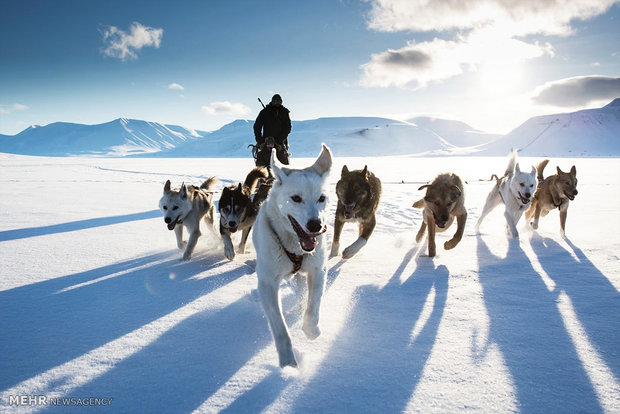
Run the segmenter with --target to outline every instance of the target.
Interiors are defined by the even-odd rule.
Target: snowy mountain
[[[466,155],[503,156],[513,148],[519,148],[523,156],[596,157],[620,157],[620,97],[602,108],[582,110],[572,113],[539,116],[530,119],[504,137],[477,130],[462,122],[428,117],[419,117],[404,121],[375,117],[335,117],[293,121],[292,131],[289,137],[290,150],[294,157],[309,157],[318,154],[321,142],[327,143],[335,153],[348,156],[427,155]],[[108,123],[93,125],[56,123],[41,127],[31,127],[14,136],[0,136],[0,152],[33,155],[59,156],[76,155],[173,157],[245,158],[250,156],[248,145],[254,143],[253,120],[237,120],[213,132],[198,131],[178,126],[121,118]]]
[[[461,121],[455,120],[449,120],[431,117],[416,117],[408,120],[408,122],[413,123],[420,127],[433,132],[438,135],[443,137],[456,147],[470,147],[488,143],[502,136],[498,134],[490,134],[486,132],[475,129],[469,125]]]
[[[207,133],[182,127],[138,120],[120,118],[107,123],[94,125],[88,125],[59,122],[44,126],[31,126],[17,135],[11,136],[0,135],[0,152],[30,155],[63,156],[70,155],[87,155],[122,156],[137,153],[150,153],[164,150],[202,137]]]
[[[438,153],[448,154],[458,149],[447,140],[431,130],[419,127],[412,123],[385,118],[365,117],[334,117],[292,122],[292,131],[289,136],[290,150],[295,157],[306,157],[315,156],[320,149],[320,142],[326,142],[335,153],[347,154],[349,156],[408,154]],[[254,143],[253,120],[238,120],[210,134],[204,139],[198,140],[148,156],[167,157],[246,157],[251,154],[248,145]]]
[[[482,151],[475,155],[499,155],[506,154],[512,148],[520,148],[520,154],[526,156],[541,156],[580,157],[584,156],[599,157],[615,157],[620,156],[620,97],[602,108],[583,110],[571,113],[548,115],[531,118],[520,126],[503,137],[482,147]]]

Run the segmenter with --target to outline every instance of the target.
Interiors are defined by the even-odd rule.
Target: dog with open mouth
[[[467,217],[468,214],[464,204],[465,195],[463,183],[458,175],[451,173],[444,173],[439,175],[429,184],[421,186],[418,190],[426,189],[426,193],[425,197],[415,202],[413,208],[423,208],[423,221],[420,229],[416,236],[416,242],[419,243],[424,235],[428,226],[428,256],[433,258],[436,254],[435,233],[446,231],[451,225],[456,217],[457,221],[457,230],[452,238],[444,243],[444,249],[448,250],[455,248],[462,238]]]
[[[320,335],[319,322],[319,310],[327,272],[326,266],[327,256],[324,238],[324,234],[327,228],[325,218],[328,200],[327,180],[332,166],[332,157],[330,149],[323,144],[321,152],[313,164],[307,168],[297,169],[286,167],[279,163],[273,150],[271,160],[271,169],[275,178],[269,195],[259,210],[255,223],[252,238],[257,255],[256,271],[261,302],[274,339],[281,367],[298,365],[293,349],[287,326],[282,313],[279,295],[280,284],[284,278],[289,278],[299,272],[306,275],[308,296],[307,306],[304,313],[302,330],[309,339],[315,339]]]
[[[504,214],[507,224],[508,234],[514,238],[518,238],[519,236],[516,226],[522,215],[530,206],[535,191],[537,187],[536,170],[532,165],[531,172],[525,172],[521,171],[517,159],[517,151],[513,150],[510,155],[508,165],[505,171],[504,176],[500,178],[493,174],[491,178],[495,177],[496,184],[488,195],[481,214],[475,228],[477,232],[483,220],[497,205],[504,204],[505,208]]]
[[[544,178],[543,171],[550,160],[546,159],[539,163],[537,167],[539,184],[531,205],[525,214],[533,229],[537,229],[540,216],[546,216],[551,210],[558,209],[560,213],[561,236],[565,238],[565,227],[567,216],[567,211],[570,201],[573,201],[578,193],[577,186],[576,168],[573,164],[569,172],[564,172],[558,167],[555,175]]]
[[[186,261],[190,259],[198,240],[201,235],[200,228],[200,221],[204,219],[208,229],[214,233],[214,224],[215,210],[213,202],[214,187],[218,180],[214,177],[210,177],[199,187],[183,183],[179,189],[172,189],[170,180],[167,180],[164,186],[163,195],[159,202],[159,207],[164,216],[164,220],[169,231],[175,231],[177,245],[179,249],[185,249],[182,259]],[[183,227],[187,228],[189,235],[188,242],[183,240]]]
[[[257,195],[253,198],[252,194],[259,184],[268,179],[268,171],[262,167],[256,167],[249,172],[244,182],[225,187],[222,192],[218,205],[218,209],[220,216],[220,222],[219,229],[224,245],[224,251],[225,255],[229,260],[233,260],[235,256],[235,249],[232,240],[232,234],[241,231],[241,238],[238,248],[238,252],[242,254],[245,253],[245,248],[248,236],[251,230],[257,215],[260,204],[266,198],[266,194]],[[260,188],[266,188],[261,185]]]
[[[336,192],[338,200],[335,214],[334,231],[330,257],[339,256],[340,236],[345,222],[358,222],[359,236],[350,246],[346,247],[342,253],[343,259],[348,259],[355,255],[361,248],[365,246],[376,225],[376,212],[379,204],[381,193],[381,182],[366,166],[361,170],[349,171],[348,167],[344,165],[341,173],[341,177],[336,186]]]

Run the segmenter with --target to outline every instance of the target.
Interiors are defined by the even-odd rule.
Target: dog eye
[[[523,187],[524,187],[524,183],[520,183],[520,186]]]
[[[300,203],[302,202],[302,198],[298,195],[295,195],[291,197],[291,200],[296,203]]]
[[[318,200],[318,202],[322,203],[322,201],[323,203],[326,199],[325,195],[321,195]]]
[[[180,207],[176,206],[175,206],[171,209],[174,210],[176,210]]]
[[[532,185],[531,183],[530,188],[533,188],[533,184]]]

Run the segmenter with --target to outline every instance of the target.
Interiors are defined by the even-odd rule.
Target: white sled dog
[[[323,144],[322,150],[314,164],[304,169],[296,169],[285,167],[277,161],[274,149],[271,156],[271,166],[275,179],[270,194],[261,207],[257,216],[252,237],[257,256],[258,289],[265,314],[275,341],[280,367],[297,366],[288,329],[282,314],[279,293],[281,281],[299,272],[307,273],[308,299],[303,321],[303,330],[308,339],[315,339],[320,335],[319,322],[319,310],[325,282],[327,254],[323,234],[326,230],[326,221],[324,217],[327,205],[327,180],[332,164],[332,155],[328,147]]]
[[[201,235],[199,226],[200,222],[203,218],[209,229],[215,233],[214,223],[215,209],[212,202],[213,196],[213,187],[218,180],[214,177],[210,177],[199,187],[182,184],[180,189],[176,189],[172,190],[170,180],[165,183],[163,194],[159,202],[159,207],[164,216],[164,220],[167,225],[168,230],[174,230],[176,235],[177,245],[179,249],[185,248],[183,259],[185,261],[190,259],[198,239]],[[187,242],[183,241],[183,226],[187,227],[189,234],[189,238]]]
[[[532,166],[531,172],[527,173],[521,171],[517,160],[517,151],[513,150],[509,156],[509,161],[504,176],[500,178],[493,174],[491,179],[496,178],[496,184],[489,194],[479,219],[475,228],[478,233],[479,227],[485,217],[497,206],[502,203],[506,206],[504,215],[507,222],[507,228],[508,234],[514,238],[518,238],[519,236],[516,226],[522,215],[528,209],[530,205],[537,186],[536,169]]]

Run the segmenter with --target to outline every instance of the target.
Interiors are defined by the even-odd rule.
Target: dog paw
[[[330,259],[339,255],[338,250],[339,252],[339,244],[333,244],[330,252],[329,257]]]
[[[185,248],[187,244],[187,241],[182,241],[184,242],[177,243],[178,248],[181,250]]]
[[[319,337],[321,333],[320,329],[318,325],[314,325],[308,324],[307,326],[305,323],[302,329],[308,339],[313,340]]]
[[[350,247],[347,248],[346,247],[342,254],[343,259],[348,259],[352,257],[357,253],[357,249],[353,249]]]
[[[452,239],[450,240],[445,242],[444,245],[444,249],[447,250],[453,249],[457,245],[459,241],[454,239]]]
[[[189,261],[191,258],[191,253],[187,252],[185,252],[182,258],[182,261]]]
[[[227,247],[225,249],[225,254],[226,258],[230,260],[230,261],[234,260],[235,256],[234,248],[232,249],[231,249]]]

